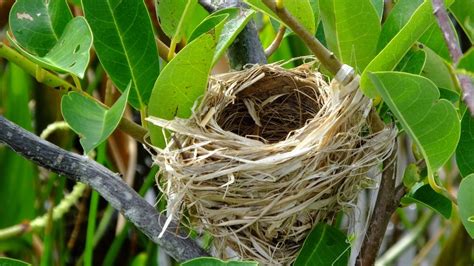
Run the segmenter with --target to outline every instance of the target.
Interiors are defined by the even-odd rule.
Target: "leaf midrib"
[[[106,2],[110,12],[112,18],[116,29],[117,29],[117,34],[119,38],[124,54],[125,58],[126,58],[128,67],[129,67],[134,89],[137,95],[138,100],[140,107],[140,109],[143,108],[143,102],[142,98],[138,89],[137,82],[135,76],[134,69],[131,64],[127,50],[125,48],[125,44],[122,37],[120,28],[119,27],[109,0],[106,1]]]

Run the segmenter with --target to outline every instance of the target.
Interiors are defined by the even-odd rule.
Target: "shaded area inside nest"
[[[266,143],[273,143],[285,140],[290,132],[304,126],[307,121],[312,119],[318,112],[323,104],[316,84],[306,80],[290,75],[281,75],[281,73],[267,73],[264,77],[237,94],[234,102],[229,104],[225,107],[217,118],[218,125],[225,130],[230,131],[241,136],[249,138],[258,139]]]

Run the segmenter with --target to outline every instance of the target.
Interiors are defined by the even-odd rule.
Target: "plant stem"
[[[285,7],[279,8],[276,4],[274,0],[262,0],[266,6],[270,8],[292,31],[298,35],[313,53],[317,57],[321,63],[330,73],[334,75],[338,72],[342,65],[335,55],[327,49],[308,31],[293,17]]]
[[[265,50],[265,55],[267,58],[271,56],[277,49],[280,46],[281,42],[283,39],[286,29],[287,28],[283,25],[281,25],[274,40],[272,42]]]
[[[5,144],[20,155],[51,171],[67,177],[78,182],[82,182],[89,185],[94,189],[115,208],[119,211],[151,240],[161,246],[165,251],[179,262],[202,256],[210,256],[192,240],[187,238],[188,234],[173,221],[160,239],[159,236],[167,219],[162,215],[151,205],[142,198],[118,176],[100,164],[84,156],[66,151],[42,139],[16,125],[0,115],[0,142]]]
[[[417,240],[424,231],[429,224],[434,214],[432,211],[427,211],[419,218],[418,222],[412,230],[398,241],[398,242],[389,249],[376,261],[375,265],[390,265],[392,261],[402,254],[413,242]]]
[[[453,30],[450,25],[450,20],[444,4],[444,0],[432,0],[433,10],[438,23],[443,33],[443,36],[448,48],[451,57],[453,61],[453,66],[455,67],[459,61],[463,54],[456,38]],[[463,99],[467,106],[470,111],[471,115],[474,115],[474,87],[471,81],[470,77],[462,74],[457,74],[458,79],[463,93]]]

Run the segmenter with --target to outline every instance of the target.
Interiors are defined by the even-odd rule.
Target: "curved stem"
[[[265,55],[267,58],[271,56],[278,48],[280,46],[281,42],[283,39],[286,29],[287,28],[283,25],[282,24],[279,28],[279,29],[275,38],[272,42],[265,50]]]
[[[294,32],[298,35],[313,53],[317,57],[321,63],[330,73],[334,75],[338,72],[342,65],[335,55],[327,49],[309,32],[294,18],[284,6],[280,7],[276,4],[274,0],[262,0],[266,6],[276,13],[281,20]]]

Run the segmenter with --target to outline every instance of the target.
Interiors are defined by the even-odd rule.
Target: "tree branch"
[[[342,65],[339,61],[334,54],[327,49],[309,32],[294,18],[284,6],[278,8],[274,0],[263,0],[264,4],[277,14],[280,19],[295,33],[299,36],[308,47],[319,60],[323,66],[327,69],[334,75],[338,72]]]
[[[449,23],[450,20],[444,4],[444,0],[432,0],[434,13],[438,23],[443,33],[443,36],[448,48],[451,57],[453,61],[453,66],[455,67],[459,61],[463,54],[456,38],[454,32]],[[471,115],[474,115],[474,88],[472,83],[470,77],[462,74],[456,74],[463,92],[463,99],[470,111]]]
[[[150,239],[161,246],[167,253],[178,261],[182,261],[203,256],[210,256],[192,240],[186,237],[186,232],[178,229],[178,225],[173,221],[160,239],[158,237],[167,218],[158,213],[156,209],[142,198],[117,175],[98,163],[85,157],[62,149],[40,138],[16,125],[0,115],[0,143],[4,143],[17,153],[43,167],[51,171],[67,177],[73,180],[89,185],[94,189],[116,209],[121,213]],[[179,232],[174,234],[169,232]]]

